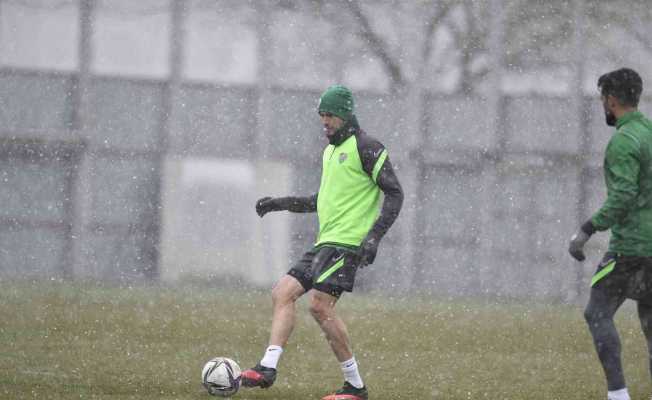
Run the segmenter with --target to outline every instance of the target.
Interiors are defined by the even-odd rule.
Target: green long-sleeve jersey
[[[611,229],[609,251],[630,256],[652,256],[652,122],[639,111],[634,111],[621,116],[616,123],[616,131],[610,140],[606,150],[604,161],[604,173],[607,190],[607,199],[599,210],[592,216],[591,221],[597,230]]]

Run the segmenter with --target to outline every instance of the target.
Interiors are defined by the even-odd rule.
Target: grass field
[[[271,309],[267,293],[248,290],[211,289],[198,287],[179,289],[154,287],[112,288],[57,282],[37,283],[0,282],[0,399],[210,399],[199,383],[202,364],[213,356],[229,356],[245,368],[256,363],[265,349]],[[373,399],[605,399],[605,384],[579,307],[512,304],[454,303],[421,298],[390,298],[357,294],[345,296],[338,307],[349,328],[357,358]],[[301,299],[296,329],[282,357],[278,382],[269,390],[240,390],[233,399],[274,399],[295,400],[318,399],[343,383],[338,364],[307,310],[307,301]],[[651,391],[644,344],[632,306],[625,308],[617,320],[623,341],[624,363],[633,399],[648,398]]]

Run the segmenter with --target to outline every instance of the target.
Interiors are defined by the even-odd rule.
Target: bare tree
[[[433,85],[433,80],[423,78],[454,72],[454,91],[466,95],[476,92],[491,69],[488,44],[490,11],[487,2],[472,0],[423,0],[416,2],[392,0],[275,0],[274,6],[294,10],[310,8],[316,13],[334,21],[349,34],[356,35],[369,53],[373,55],[385,71],[392,93],[403,92],[414,80],[426,85]],[[574,31],[573,2],[568,0],[504,0],[501,12],[506,15],[504,52],[501,56],[508,70],[515,71],[534,70],[538,71],[565,68],[572,58],[572,35]],[[623,50],[611,41],[604,41],[605,32],[623,32],[627,39],[637,44],[652,57],[652,28],[646,23],[652,16],[652,10],[646,0],[616,0],[608,2],[587,2],[588,20],[587,45],[598,46],[600,53],[616,60]],[[413,41],[392,42],[391,32],[411,30],[416,29],[418,33]],[[399,25],[390,29],[377,19],[378,15],[392,15]],[[409,45],[413,51],[404,51]]]
[[[452,51],[459,51],[460,68],[460,75],[458,90],[465,93],[472,92],[476,81],[487,73],[487,67],[477,67],[478,58],[486,51],[486,27],[481,22],[484,10],[471,0],[466,0],[462,2],[451,0],[433,0],[420,3],[410,9],[404,8],[406,23],[412,22],[420,28],[420,41],[417,61],[413,61],[417,66],[417,70],[423,73],[428,70],[437,68],[433,59],[435,37],[438,31],[447,30],[454,37],[455,47],[443,53],[445,57],[453,57]],[[356,24],[358,34],[383,64],[390,78],[393,92],[402,90],[406,84],[407,79],[403,64],[397,55],[392,53],[387,42],[380,31],[373,28],[370,18],[369,13],[365,11],[365,4],[357,0],[342,0],[350,11]]]

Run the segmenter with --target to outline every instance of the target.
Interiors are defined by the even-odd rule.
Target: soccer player
[[[609,248],[591,281],[590,297],[585,312],[585,317],[594,341],[595,347],[606,376],[609,400],[630,400],[621,363],[621,345],[614,321],[614,315],[626,298],[636,300],[642,329],[647,340],[648,352],[652,363],[652,122],[636,109],[642,92],[642,80],[636,72],[630,69],[622,68],[602,75],[598,81],[607,125],[617,127],[607,146],[604,161],[604,172],[607,190],[607,198],[603,205],[589,220],[584,223],[570,241],[569,253],[580,262],[585,259],[583,247],[594,232],[611,229]]]
[[[360,375],[357,362],[352,352],[346,327],[342,320],[336,313],[335,306],[342,293],[352,291],[357,269],[374,262],[380,241],[398,216],[403,200],[403,192],[384,146],[377,140],[362,131],[354,114],[354,101],[351,91],[342,85],[330,86],[321,96],[317,108],[328,144],[323,152],[321,182],[318,192],[308,197],[265,197],[257,201],[255,209],[260,217],[271,211],[285,210],[299,213],[318,212],[319,230],[315,244],[277,283],[272,291],[273,311],[269,344],[260,362],[254,367],[242,372],[242,386],[267,388],[275,382],[278,361],[295,325],[295,301],[310,290],[310,312],[324,333],[340,365],[345,381],[343,387],[322,400],[359,400],[368,398],[367,389]],[[385,195],[381,210],[380,205],[380,191]]]

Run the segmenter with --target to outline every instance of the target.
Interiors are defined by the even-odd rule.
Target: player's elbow
[[[399,209],[402,207],[404,199],[404,194],[402,188],[399,186],[397,195],[396,196]]]
[[[385,192],[385,201],[391,203],[391,208],[397,216],[402,207],[404,200],[404,194],[402,189],[399,185],[398,187],[390,191]]]

